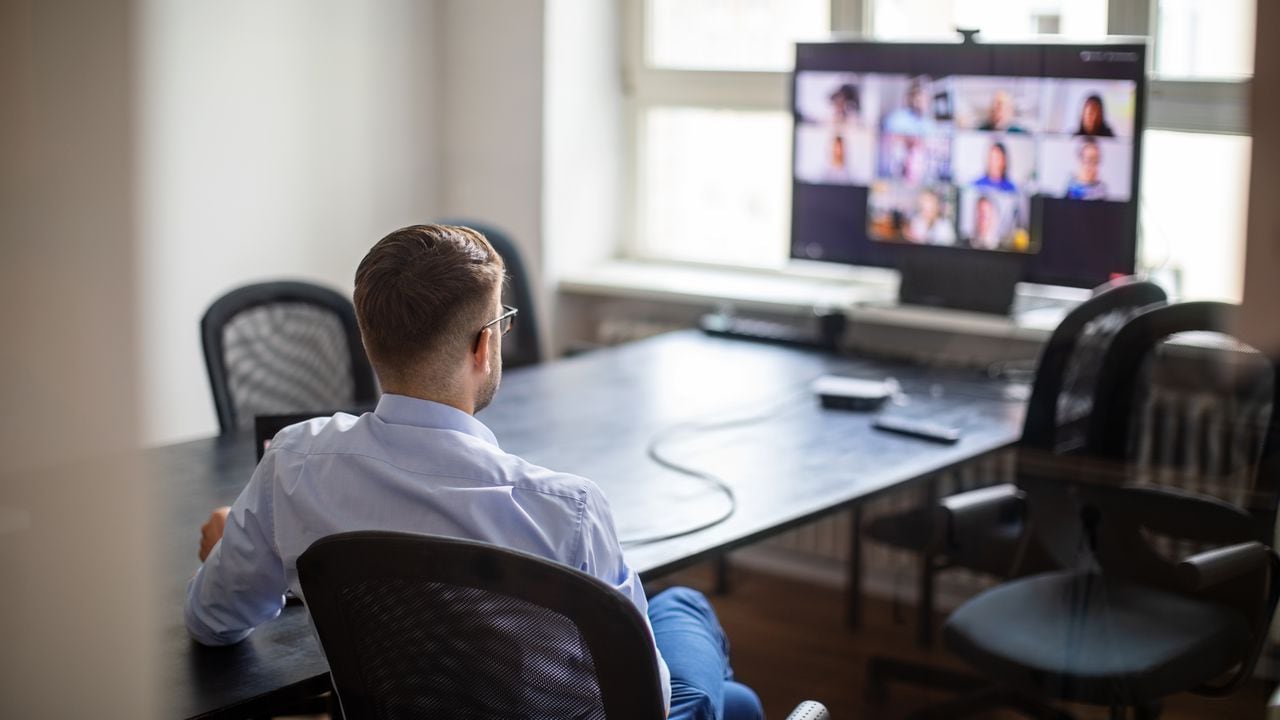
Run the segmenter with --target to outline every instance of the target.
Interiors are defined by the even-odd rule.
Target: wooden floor
[[[839,590],[734,568],[730,592],[719,597],[709,593],[711,574],[700,568],[679,575],[675,580],[708,593],[732,642],[732,660],[738,679],[752,686],[761,695],[768,717],[781,720],[802,700],[813,699],[825,703],[836,720],[901,718],[910,711],[950,697],[907,686],[890,686],[888,701],[878,705],[866,701],[864,676],[867,657],[878,654],[962,668],[943,651],[921,652],[915,647],[910,609],[902,621],[895,621],[891,603],[869,600],[865,612],[865,627],[855,632],[843,624],[843,595]],[[1162,720],[1201,718],[1263,718],[1270,687],[1257,680],[1228,698],[1205,698],[1188,694],[1176,696],[1166,703]],[[1068,709],[1080,719],[1107,718],[1106,710],[1073,705]],[[981,716],[989,718],[1022,718],[1017,713],[1002,711]]]

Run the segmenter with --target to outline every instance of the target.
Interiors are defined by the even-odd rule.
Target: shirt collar
[[[436,402],[397,394],[383,393],[373,413],[386,423],[456,431],[478,438],[496,446],[498,442],[491,430],[470,414],[451,406]]]

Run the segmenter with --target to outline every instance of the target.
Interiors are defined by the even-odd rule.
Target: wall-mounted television
[[[958,253],[997,253],[1018,265],[1019,279],[1037,283],[1089,287],[1135,270],[1146,46],[1135,42],[1093,44],[899,43],[840,41],[798,44],[792,90],[794,118],[792,229],[792,258],[882,267],[900,267],[904,255],[922,256],[914,247],[933,247],[939,262]]]

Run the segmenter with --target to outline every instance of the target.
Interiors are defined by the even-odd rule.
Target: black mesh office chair
[[[504,287],[502,302],[520,310],[513,330],[503,340],[503,366],[510,369],[541,362],[542,354],[538,313],[534,303],[531,280],[518,248],[507,233],[487,223],[459,218],[438,221],[442,224],[469,227],[483,234],[502,258],[506,267],[508,282]]]
[[[225,434],[252,428],[255,416],[315,412],[320,413],[372,405],[377,399],[377,384],[361,343],[351,300],[333,290],[306,282],[281,281],[248,285],[225,294],[210,306],[201,321],[202,342],[221,432]]]
[[[352,532],[318,540],[299,557],[297,565],[303,592],[331,669],[334,686],[346,720],[414,718],[631,718],[660,720],[664,715],[659,673],[646,621],[627,598],[593,577],[539,557],[483,543],[431,536],[388,532]],[[817,720],[828,716],[816,703],[805,703],[792,717]]]
[[[940,515],[936,500],[928,499],[921,507],[880,516],[867,523],[867,536],[872,540],[920,554],[917,615],[917,644],[927,647],[932,641],[936,575],[951,569],[963,569],[1001,577],[1044,569],[1048,559],[1038,546],[1024,543],[1024,524],[1018,490],[1014,484],[1004,483],[944,498],[944,512]],[[1069,312],[1054,330],[1041,352],[1018,447],[1036,452],[1068,453],[1081,448],[1101,356],[1113,334],[1140,310],[1167,302],[1166,293],[1155,284],[1129,277],[1117,279],[1095,289],[1093,296]],[[949,526],[947,508],[972,502],[976,497],[991,513],[986,524],[971,524],[966,535]]]
[[[1232,326],[1234,307],[1219,303],[1190,303],[1154,308],[1133,318],[1112,338],[1100,367],[1083,452],[1069,456],[1047,454],[1028,461],[1023,486],[1029,511],[1058,517],[1062,524],[1032,523],[1033,531],[1060,545],[1064,526],[1080,559],[1069,567],[1008,582],[975,597],[952,614],[943,629],[946,646],[995,683],[986,699],[1002,691],[1108,706],[1116,719],[1133,709],[1138,717],[1156,717],[1162,697],[1183,691],[1225,695],[1251,676],[1277,604],[1279,559],[1271,549],[1280,480],[1280,365],[1238,344],[1168,339],[1182,332],[1226,333]],[[953,717],[982,699],[974,694],[933,711],[936,717]],[[1178,402],[1164,389],[1170,385],[1183,388]]]

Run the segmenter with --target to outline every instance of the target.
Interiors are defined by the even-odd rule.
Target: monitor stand
[[[1023,277],[1026,256],[1013,253],[942,247],[909,245],[900,247],[899,268],[901,275],[899,290],[899,302],[905,304],[941,307],[1009,316],[1013,305],[1016,285]]]

